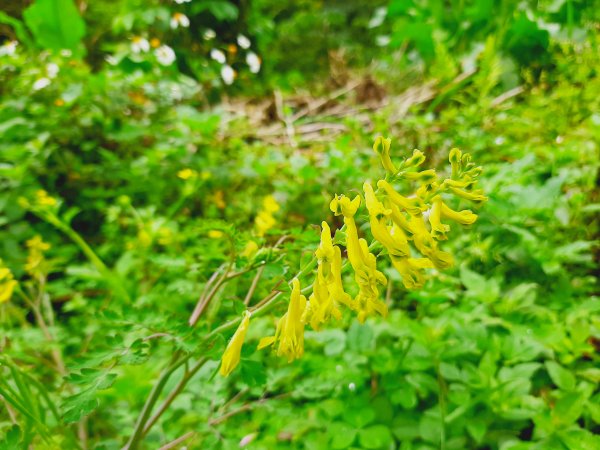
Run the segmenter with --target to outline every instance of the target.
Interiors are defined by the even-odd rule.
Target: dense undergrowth
[[[360,2],[324,7],[316,2],[285,6],[265,1],[238,9],[232,2],[153,3],[145,12],[133,1],[89,5],[95,15],[84,13],[88,34],[74,37],[70,51],[55,51],[28,19],[19,27],[20,12],[8,11],[11,38],[20,40],[15,51],[7,38],[0,57],[0,321],[0,427],[0,448],[156,448],[180,438],[188,448],[317,449],[597,449],[600,429],[600,302],[597,297],[600,123],[600,44],[594,13],[578,2],[559,2],[539,11],[528,4],[511,13],[511,2],[493,19],[485,20],[486,1],[445,16],[436,1],[405,9],[404,2],[366,6]],[[390,314],[360,322],[349,311],[319,331],[306,330],[303,357],[292,363],[256,346],[262,337],[272,335],[290,296],[288,282],[298,274],[304,288],[314,281],[313,258],[323,219],[335,230],[344,224],[328,207],[334,194],[362,195],[363,182],[381,179],[381,164],[371,145],[379,134],[393,138],[391,157],[399,162],[419,148],[427,158],[426,166],[448,177],[449,150],[460,147],[484,168],[478,183],[488,197],[472,227],[454,228],[443,248],[454,256],[454,268],[429,270],[424,287],[410,291],[385,257],[377,265],[389,281],[381,293]],[[238,366],[226,379],[218,375],[221,354],[246,308],[255,310]],[[168,25],[174,11],[185,12],[192,22],[188,34],[178,34]],[[219,48],[237,73],[232,86],[210,47]],[[306,50],[301,37],[324,24],[331,27]],[[366,209],[357,214],[360,236],[371,236]],[[148,39],[149,52],[132,50],[132,35]],[[258,75],[245,57],[256,50],[263,66]],[[166,41],[178,58],[165,65],[168,52],[155,53]],[[354,274],[343,271],[344,282],[351,286]],[[252,47],[238,37],[249,33]]]

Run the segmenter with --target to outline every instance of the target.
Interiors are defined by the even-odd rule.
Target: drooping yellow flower
[[[378,136],[375,140],[373,145],[373,149],[380,157],[382,164],[386,171],[392,175],[395,175],[398,171],[398,170],[391,160],[389,152],[390,152],[391,140],[390,138],[383,138],[382,136]]]
[[[261,349],[279,342],[277,353],[278,356],[286,356],[289,362],[301,357],[304,352],[304,328],[305,324],[303,318],[307,302],[306,297],[301,294],[300,283],[296,277],[292,282],[292,291],[287,311],[278,322],[276,329],[275,335],[261,339],[258,348]]]
[[[415,246],[420,253],[429,258],[437,269],[445,269],[453,265],[453,260],[452,255],[446,252],[442,251],[438,248],[438,242],[435,240],[427,229],[422,215],[418,215],[416,216],[412,216],[410,222],[411,229],[413,230],[413,241]]]
[[[329,206],[335,215],[343,215],[346,228],[346,244],[349,261],[355,273],[355,280],[359,287],[359,292],[354,301],[354,306],[358,312],[358,319],[362,322],[370,315],[378,313],[384,316],[387,314],[387,306],[379,298],[379,285],[386,286],[387,280],[383,274],[376,269],[376,257],[369,252],[368,245],[364,239],[359,239],[358,232],[354,218],[360,204],[360,197],[356,197],[351,201],[344,195],[336,196]]]
[[[16,280],[14,280],[12,272],[6,267],[4,265],[0,258],[0,304],[4,303],[9,301],[13,294],[15,288],[17,284]]]
[[[447,240],[446,232],[447,234],[450,230],[450,226],[442,223],[441,221],[442,217],[442,206],[443,204],[441,196],[437,195],[432,200],[432,205],[429,216],[429,220],[431,227],[431,233],[434,238],[440,240]]]
[[[392,212],[390,208],[385,208],[383,204],[378,200],[370,183],[365,182],[363,186],[366,204],[369,214],[371,229],[374,238],[384,246],[391,257],[410,256],[410,250],[407,239],[401,229],[396,229],[393,236],[387,223],[388,219]]]
[[[429,258],[392,258],[392,264],[399,273],[401,275],[403,284],[407,289],[414,289],[422,287],[425,282],[425,278],[424,269],[429,268],[433,268],[434,266],[432,262]]]
[[[341,302],[352,309],[353,304],[350,296],[344,291],[341,279],[341,252],[339,247],[333,245],[330,228],[326,222],[322,222],[321,242],[315,253],[318,263],[317,276],[313,285],[313,292],[309,298],[308,304],[305,313],[305,321],[309,323],[314,330],[320,329],[320,325],[326,322],[332,317],[339,320],[342,316],[338,306]]]
[[[242,320],[234,334],[230,340],[222,356],[220,369],[219,371],[222,376],[226,377],[236,368],[240,361],[241,350],[242,348],[250,321],[251,314],[245,310]]]

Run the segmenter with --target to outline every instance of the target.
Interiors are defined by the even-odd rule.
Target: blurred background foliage
[[[591,450],[600,448],[598,249],[600,106],[600,8],[592,1],[393,0],[389,1],[157,0],[37,0],[0,2],[0,244],[3,292],[15,291],[1,303],[0,448],[121,448],[127,441],[150,390],[174,350],[208,359],[146,435],[142,448],[158,448],[181,437],[188,448],[408,449],[546,449]],[[417,147],[426,153],[429,166],[445,171],[448,151],[455,146],[469,152],[485,168],[481,183],[490,199],[474,226],[456,233],[447,246],[457,261],[456,268],[432,276],[423,290],[407,293],[389,267],[391,315],[362,325],[345,316],[338,326],[307,334],[305,358],[289,365],[266,352],[255,352],[257,340],[274,329],[274,317],[253,318],[240,368],[226,380],[213,376],[229,332],[207,345],[203,338],[221,322],[240,315],[255,272],[243,273],[223,287],[196,328],[188,327],[188,318],[212,274],[231,260],[241,272],[264,260],[261,281],[249,300],[253,305],[298,272],[314,252],[321,220],[337,225],[327,206],[333,193],[351,192],[382,172],[370,145],[378,133],[392,137],[393,156],[400,159]],[[263,230],[255,220],[267,214],[272,225]],[[166,388],[177,389],[177,379],[170,379]]]

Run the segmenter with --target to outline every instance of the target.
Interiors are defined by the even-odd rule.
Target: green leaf
[[[347,424],[340,422],[334,422],[329,425],[328,429],[328,433],[331,439],[330,444],[332,449],[343,449],[349,447],[354,442],[357,432],[356,430]]]
[[[80,48],[81,39],[85,36],[85,24],[72,0],[37,0],[23,12],[24,20],[34,36],[36,43],[44,48],[55,50],[67,49],[77,52]]]
[[[261,386],[265,384],[266,380],[266,373],[265,368],[262,363],[257,361],[246,359],[242,359],[240,363],[240,368],[241,378],[243,382],[252,387],[255,386]]]
[[[553,421],[566,426],[575,422],[582,414],[584,402],[584,396],[579,393],[568,393],[562,397],[557,401],[553,410]]]
[[[568,391],[572,391],[575,387],[576,383],[576,379],[574,375],[569,371],[557,363],[553,361],[546,361],[545,364],[548,372],[553,382],[561,389]]]
[[[192,11],[196,14],[200,13],[204,11],[208,11],[215,16],[216,19],[220,21],[232,21],[238,19],[239,12],[238,8],[233,4],[227,1],[221,0],[213,0],[209,1],[197,2],[193,3]]]
[[[359,431],[359,442],[364,448],[373,449],[389,447],[393,440],[392,435],[388,427],[381,425],[375,425]]]
[[[362,351],[372,349],[374,345],[374,334],[372,328],[367,324],[361,324],[355,320],[348,330],[347,343],[349,349],[355,351]]]
[[[13,27],[15,34],[19,41],[27,45],[31,45],[31,38],[22,22],[10,16],[2,11],[0,11],[0,23],[6,24]]]

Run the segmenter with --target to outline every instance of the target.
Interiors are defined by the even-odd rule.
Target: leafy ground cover
[[[578,1],[536,5],[503,2],[499,10],[485,2],[452,3],[451,12],[439,2],[376,4],[260,1],[247,6],[226,2],[152,2],[143,10],[136,1],[91,3],[87,11],[81,2],[36,0],[30,8],[0,14],[5,40],[0,53],[0,192],[1,448],[218,448],[287,449],[595,449],[600,447],[598,251],[600,91],[597,12]],[[261,339],[274,334],[278,318],[287,311],[292,277],[298,276],[308,298],[314,277],[322,221],[342,230],[344,218],[329,210],[334,194],[362,195],[365,180],[375,185],[384,173],[372,143],[377,136],[391,137],[391,158],[397,165],[419,148],[427,158],[422,167],[450,177],[448,153],[459,147],[483,168],[478,184],[489,200],[474,209],[479,219],[468,227],[454,226],[442,248],[454,256],[453,268],[429,269],[425,285],[409,290],[380,245],[372,248],[389,283],[380,293],[390,313],[360,322],[349,309],[317,331],[307,325],[302,357],[290,363],[269,349],[256,349]],[[222,356],[246,309],[253,312],[238,362],[226,378],[218,374]],[[367,209],[357,212],[360,237],[372,236]],[[352,286],[354,277],[348,263],[341,272],[345,286]],[[333,238],[346,251],[347,228]],[[47,7],[61,4],[65,15],[56,18]],[[405,194],[413,192],[413,184],[399,182]]]

